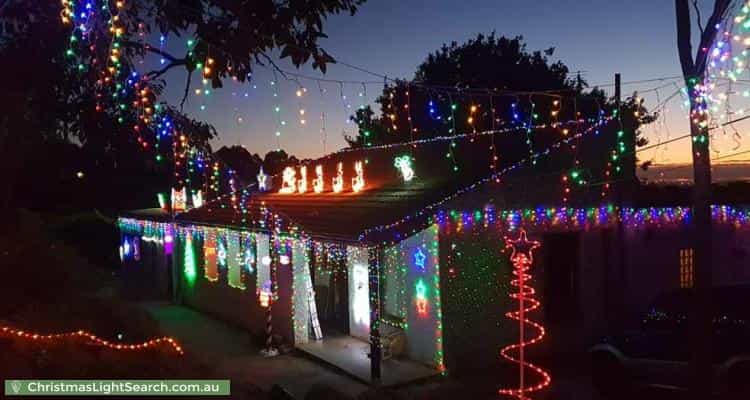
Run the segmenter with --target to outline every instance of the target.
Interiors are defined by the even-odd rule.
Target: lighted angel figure
[[[343,191],[344,180],[343,177],[343,164],[344,163],[340,162],[337,165],[337,175],[333,178],[332,183],[333,190],[335,193],[339,193]]]
[[[300,177],[297,181],[297,187],[298,193],[302,194],[307,192],[307,170],[306,166],[301,166],[300,169]]]
[[[356,161],[355,164],[355,170],[356,176],[352,180],[352,190],[355,192],[359,192],[364,188],[365,184],[364,176],[363,165],[362,161]]]
[[[296,170],[292,167],[286,167],[282,174],[282,186],[279,190],[279,193],[284,194],[290,194],[296,192]]]
[[[324,178],[322,165],[317,165],[315,168],[316,177],[313,181],[313,189],[315,193],[322,193],[324,189]]]

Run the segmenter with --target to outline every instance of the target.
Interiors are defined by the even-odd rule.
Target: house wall
[[[484,229],[468,220],[466,222],[442,227],[440,231],[440,267],[442,302],[444,354],[447,369],[453,374],[467,374],[499,363],[498,353],[501,346],[515,340],[517,335],[516,322],[508,319],[503,315],[511,308],[511,300],[508,296],[511,270],[507,255],[502,250],[503,243],[501,233],[494,229]]]
[[[383,265],[381,265],[381,280],[384,285],[381,291],[382,308],[393,317],[402,318],[406,340],[406,357],[438,369],[443,368],[442,343],[442,321],[441,278],[439,269],[438,226],[434,225],[384,250]]]
[[[535,253],[535,262],[532,268],[532,282],[543,305],[528,317],[545,325],[548,335],[532,350],[542,358],[583,351],[606,334],[637,327],[643,312],[659,294],[679,288],[680,266],[679,249],[690,248],[690,236],[685,226],[666,226],[659,227],[626,228],[619,232],[616,226],[577,231],[527,226],[529,238],[541,241],[541,246]],[[441,226],[440,237],[441,278],[446,366],[453,374],[499,363],[498,351],[507,344],[517,342],[518,324],[503,315],[517,305],[509,299],[511,274],[507,251],[503,252],[503,233],[468,215]],[[716,224],[713,245],[713,279],[715,285],[750,282],[750,230],[741,230],[725,224]],[[562,311],[565,318],[559,318],[561,299],[551,297],[555,292],[549,285],[568,285],[573,296]],[[562,276],[551,269],[565,267],[570,256],[570,270]],[[552,310],[556,307],[558,319],[552,320]],[[566,248],[566,243],[574,248]]]
[[[370,330],[369,277],[368,267],[369,263],[367,249],[363,247],[351,246],[347,246],[347,270],[349,278],[348,282],[349,288],[348,292],[349,296],[349,335],[369,342]]]
[[[205,234],[192,237],[193,249],[196,267],[195,280],[188,279],[185,273],[185,256],[186,232],[181,232],[177,237],[177,244],[175,248],[175,266],[180,273],[180,299],[182,303],[196,309],[247,329],[252,335],[261,340],[265,337],[266,317],[266,309],[260,306],[258,296],[257,268],[245,268],[241,278],[241,285],[230,286],[228,263],[226,268],[219,266],[217,281],[209,280],[206,276],[203,246]],[[292,323],[292,265],[280,266],[278,255],[272,257],[271,268],[276,267],[277,291],[277,299],[272,305],[272,322],[274,334],[281,335],[288,343],[293,343],[294,337]],[[251,246],[242,246],[235,244],[227,245],[228,259],[244,258],[238,250],[242,247],[259,248],[258,244],[255,240],[255,235],[251,235]],[[238,232],[228,231],[227,240],[239,240]],[[271,240],[267,235],[258,235],[257,240]],[[256,259],[253,265],[258,266],[260,260]],[[209,230],[214,228],[204,228]]]

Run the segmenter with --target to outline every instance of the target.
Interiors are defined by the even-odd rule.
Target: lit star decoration
[[[257,176],[258,188],[259,191],[264,191],[268,190],[267,183],[268,175],[264,173],[262,166],[261,165],[259,172]]]
[[[423,252],[421,248],[418,248],[416,252],[414,254],[414,264],[418,267],[420,271],[424,272],[425,270],[425,266],[426,256]]]
[[[537,366],[525,361],[524,348],[541,341],[545,334],[545,330],[542,325],[526,318],[525,314],[539,308],[541,303],[534,298],[536,290],[527,283],[531,278],[531,274],[527,273],[533,264],[533,251],[541,245],[539,241],[531,241],[527,239],[526,231],[521,228],[518,239],[512,240],[506,237],[506,249],[512,249],[510,259],[514,267],[513,274],[516,278],[511,281],[511,285],[518,288],[518,292],[512,293],[510,297],[519,301],[518,311],[512,311],[505,314],[509,318],[519,321],[519,343],[506,346],[501,350],[501,356],[510,361],[519,365],[519,387],[512,389],[499,389],[500,394],[516,397],[520,400],[529,399],[526,394],[538,391],[550,385],[551,379],[549,373]],[[526,386],[525,375],[527,368],[533,371],[542,379],[533,386]],[[527,340],[525,332],[526,324],[538,332],[532,339]]]

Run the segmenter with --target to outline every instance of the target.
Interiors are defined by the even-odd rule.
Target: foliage
[[[600,88],[587,89],[586,81],[560,61],[552,62],[553,48],[542,51],[528,51],[522,37],[509,38],[480,34],[462,44],[454,42],[431,53],[417,69],[413,81],[397,80],[386,86],[377,101],[380,106],[379,116],[369,107],[360,108],[351,118],[358,124],[358,135],[346,138],[351,147],[364,147],[438,137],[482,132],[504,128],[516,128],[516,135],[495,134],[494,150],[498,155],[498,168],[545,148],[566,135],[582,130],[601,116],[613,114],[618,107],[614,98],[608,98]],[[576,159],[586,170],[575,173],[586,177],[586,181],[600,183],[608,168],[617,169],[610,162],[610,152],[619,147],[618,164],[624,166],[617,179],[635,180],[635,148],[646,144],[647,140],[640,136],[639,127],[654,120],[655,115],[648,112],[640,98],[635,93],[619,105],[620,117],[603,129],[601,135],[588,143],[577,141],[566,147],[569,151],[550,155],[542,166],[535,167],[536,178],[548,175],[557,183],[565,170],[574,168]],[[468,162],[460,148],[461,142],[450,143],[443,160],[420,160],[423,162],[453,162],[458,173],[461,162]],[[525,130],[528,126],[576,121],[588,120],[579,124],[568,124],[566,132],[561,129]],[[625,147],[619,146],[618,140],[625,142]],[[616,139],[618,131],[624,132]]]
[[[101,3],[114,9],[117,3],[124,5],[115,12],[122,28],[121,36],[112,33],[111,18],[96,8],[97,17],[86,31],[86,46],[76,44],[82,40],[70,35],[74,28],[61,22],[61,3],[57,0],[24,1],[8,0],[0,4],[0,54],[4,61],[0,66],[0,75],[7,77],[0,99],[3,109],[0,119],[0,165],[3,171],[9,171],[7,185],[0,192],[0,209],[20,201],[13,196],[17,183],[46,176],[22,174],[30,158],[43,146],[70,141],[82,147],[91,164],[112,174],[110,182],[116,182],[123,165],[142,165],[139,175],[165,174],[165,168],[148,161],[170,161],[172,144],[167,139],[161,142],[163,157],[154,157],[153,139],[161,128],[149,120],[154,115],[173,120],[180,135],[186,137],[190,146],[206,154],[210,153],[209,140],[217,135],[212,127],[183,115],[178,109],[158,101],[166,83],[161,77],[171,68],[182,67],[187,73],[185,97],[193,71],[210,58],[212,73],[203,75],[219,88],[223,79],[248,80],[256,63],[273,63],[268,53],[280,48],[282,58],[288,57],[296,66],[311,60],[314,67],[323,70],[334,59],[317,44],[324,37],[323,20],[330,15],[343,12],[354,13],[365,0],[325,0],[308,3],[261,1],[248,2],[141,0]],[[175,37],[192,37],[183,54],[173,55],[151,42],[158,33]],[[148,55],[164,59],[165,63],[158,69],[139,74],[140,62]],[[107,72],[113,45],[119,50],[116,73]],[[37,184],[59,183],[55,179]],[[136,168],[123,168],[134,174]]]

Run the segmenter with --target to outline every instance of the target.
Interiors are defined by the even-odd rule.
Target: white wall
[[[366,248],[354,246],[347,246],[347,262],[349,293],[349,319],[350,335],[365,340],[369,341],[370,329],[369,284],[368,259],[368,252]]]

